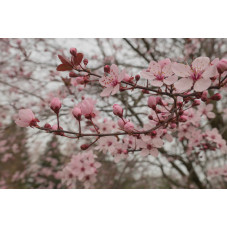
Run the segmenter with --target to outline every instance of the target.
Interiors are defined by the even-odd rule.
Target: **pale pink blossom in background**
[[[19,113],[15,122],[18,126],[23,127],[33,126],[37,124],[36,122],[38,121],[35,117],[33,113],[30,109],[22,109],[18,111],[20,112]]]

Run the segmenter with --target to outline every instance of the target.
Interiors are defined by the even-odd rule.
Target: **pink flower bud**
[[[21,127],[26,127],[31,126],[29,127],[37,126],[37,122],[38,122],[40,121],[36,118],[35,117],[32,111],[33,110],[27,109],[22,109],[18,111],[20,112],[19,113],[16,120],[15,121],[16,124]]]
[[[76,107],[74,107],[72,113],[75,118],[79,121],[81,120],[81,117],[82,113],[80,108]]]
[[[202,101],[205,102],[207,101],[208,97],[208,91],[203,91],[201,98]]]
[[[123,150],[124,155],[125,154],[128,154],[128,150],[124,149],[126,150]]]
[[[178,126],[174,123],[171,123],[170,126],[171,129],[173,129],[177,127]]]
[[[183,105],[183,102],[177,102],[177,106],[180,107],[184,106]]]
[[[113,107],[113,113],[117,116],[121,118],[122,118],[123,114],[123,110],[121,106],[117,104],[114,104]]]
[[[136,75],[135,78],[136,81],[139,81],[140,79],[140,75]]]
[[[104,68],[104,72],[106,73],[110,73],[110,66],[109,65],[105,65]]]
[[[227,59],[223,59],[219,61],[217,65],[217,68],[219,73],[224,73],[222,72],[227,71]]]
[[[75,48],[70,48],[70,54],[75,57],[76,57],[77,53],[77,49]]]
[[[153,116],[151,115],[148,116],[149,120],[153,120]]]
[[[83,150],[85,150],[89,148],[89,145],[87,144],[83,144],[83,146],[82,144],[80,148]]]
[[[124,76],[124,79],[122,79],[126,82],[130,82],[131,80],[131,76],[130,78],[129,74],[126,73]]]
[[[221,100],[222,97],[220,93],[217,93],[215,94],[209,99],[217,101]]]
[[[156,103],[160,105],[164,105],[163,104],[161,97],[156,97]]]
[[[141,91],[145,94],[149,94],[149,91],[145,89],[144,89]]]
[[[49,129],[51,129],[52,128],[50,124],[48,123],[47,122],[44,126],[44,128]]]
[[[77,77],[78,75],[74,72],[71,71],[69,74],[69,77]]]
[[[152,96],[151,95],[148,99],[148,106],[154,110],[156,109],[157,101],[156,102],[156,97]]]
[[[125,121],[122,120],[124,119],[119,119],[118,122],[118,126],[121,128],[119,129],[124,129]]]
[[[181,117],[180,115],[179,121],[182,122],[186,122],[187,120],[187,116],[183,115]]]
[[[53,98],[51,102],[50,107],[56,114],[58,114],[60,109],[61,109],[61,100],[60,102],[59,98]]]
[[[129,122],[127,122],[124,126],[124,130],[129,133],[133,132],[134,131],[134,127],[133,123]]]
[[[155,130],[151,132],[151,136],[154,137],[158,134],[157,133]]]
[[[192,105],[192,106],[196,106],[200,105],[200,100],[194,100],[193,104]]]
[[[88,59],[84,59],[83,62],[85,66],[88,64]]]

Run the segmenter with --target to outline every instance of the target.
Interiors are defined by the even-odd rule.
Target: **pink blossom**
[[[123,130],[124,128],[124,124],[125,126],[126,120],[124,119],[119,119],[118,122],[118,126],[121,127],[119,128]]]
[[[28,109],[22,109],[18,111],[20,112],[19,113],[15,122],[18,126],[22,127],[26,127],[31,126],[29,127],[36,126],[37,126],[37,122],[39,122],[39,120],[35,118],[34,114],[33,114],[32,110]]]
[[[224,73],[222,72],[227,71],[227,59],[223,59],[219,61],[217,65],[217,68],[219,73]]]
[[[75,106],[72,111],[73,116],[78,120],[82,120],[81,119],[82,112],[80,108]]]
[[[152,96],[151,95],[148,99],[148,106],[153,109],[155,110],[156,109],[157,101],[156,97]]]
[[[122,80],[123,80],[125,75],[125,71],[123,70],[120,74],[118,68],[114,63],[110,68],[110,75],[104,75],[99,81],[101,85],[105,87],[105,88],[101,94],[99,95],[103,97],[106,96],[108,96],[116,94],[119,90],[120,88],[120,84]]]
[[[94,101],[92,99],[88,98],[84,100],[78,105],[80,107],[82,114],[86,117],[90,117],[90,118],[95,116],[94,111]]]
[[[182,78],[175,83],[174,84],[175,87],[178,91],[183,92],[189,90],[193,85],[195,91],[200,92],[204,91],[211,86],[211,82],[210,78],[214,77],[217,73],[217,69],[215,65],[211,65],[210,63],[210,59],[207,57],[198,57],[193,61],[191,66],[178,63],[173,63],[172,68],[173,72],[178,76],[184,78]]]
[[[124,126],[124,130],[129,133],[133,132],[134,130],[134,124],[130,122],[127,122]]]
[[[201,104],[198,108],[198,110],[201,114],[203,117],[204,115],[208,118],[211,119],[215,117],[215,115],[212,111],[213,107],[213,104],[207,104],[209,105]]]
[[[169,59],[165,59],[158,62],[158,63],[154,61],[151,61],[147,70],[143,70],[141,73],[141,75],[144,79],[148,79],[151,85],[154,86],[161,87],[163,84],[170,85],[176,82],[178,78],[175,74],[174,76],[173,73],[171,66],[172,65],[170,60]]]
[[[60,112],[59,111],[61,107],[61,100],[60,102],[59,98],[56,98],[56,97],[52,99],[51,102],[50,106],[51,108],[56,114]]]
[[[123,115],[123,108],[118,104],[114,104],[113,107],[113,113],[117,116],[121,118]]]

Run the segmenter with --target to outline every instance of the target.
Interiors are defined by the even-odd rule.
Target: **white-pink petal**
[[[110,95],[113,89],[113,87],[108,87],[104,89],[100,94],[101,97],[111,96]]]
[[[154,75],[158,75],[161,71],[161,67],[157,62],[153,61],[151,61],[149,65],[149,69],[151,74]]]
[[[173,63],[172,66],[172,70],[177,76],[182,77],[188,77],[192,74],[192,70],[191,70],[190,66],[184,64],[178,63]]]
[[[200,92],[204,91],[209,88],[211,84],[211,80],[208,78],[209,79],[202,78],[198,80],[197,80],[194,85],[194,90],[198,92]]]
[[[174,84],[175,88],[179,91],[182,92],[186,91],[191,88],[193,84],[193,80],[190,78],[183,78],[179,80],[175,83]]]
[[[161,87],[163,84],[163,82],[159,80],[151,80],[150,83],[152,86]]]
[[[217,69],[215,65],[211,66],[209,66],[204,72],[202,75],[203,78],[211,78],[217,75],[218,73]]]
[[[174,75],[172,76],[170,76],[164,79],[163,82],[167,85],[171,85],[175,83],[178,79],[178,76]]]
[[[112,95],[116,94],[119,90],[120,88],[120,84],[117,84],[113,89],[111,95]]]
[[[198,72],[204,71],[209,65],[210,61],[211,60],[207,57],[199,57],[195,59],[192,63],[192,68],[194,69]]]

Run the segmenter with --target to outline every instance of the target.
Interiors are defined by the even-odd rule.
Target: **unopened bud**
[[[76,57],[77,53],[77,49],[75,48],[70,48],[70,54],[75,57]]]
[[[194,100],[193,104],[192,105],[192,106],[196,106],[200,105],[200,100]]]
[[[203,91],[201,98],[202,101],[205,102],[208,100],[208,91]]]
[[[72,113],[75,118],[79,121],[81,120],[81,117],[82,113],[80,108],[76,107],[74,107]]]
[[[157,102],[156,97],[152,96],[151,95],[148,99],[148,106],[154,110],[156,109]]]
[[[83,144],[83,146],[82,144],[80,148],[83,150],[85,150],[89,148],[89,145],[87,144]]]
[[[106,73],[110,73],[110,66],[109,65],[105,65],[104,68],[104,72]]]
[[[88,59],[84,59],[83,62],[85,66],[88,64]]]
[[[123,114],[123,109],[120,105],[116,104],[114,104],[113,107],[113,113],[117,116],[121,118],[122,118]]]
[[[61,107],[61,100],[60,102],[59,98],[53,98],[51,102],[50,107],[56,114],[58,114]]]
[[[183,116],[180,116],[179,121],[182,122],[186,122],[187,121],[187,117],[185,115],[181,115]]]
[[[70,71],[72,72],[69,72],[69,77],[77,77],[78,75],[74,72]]]
[[[136,75],[135,78],[136,81],[139,81],[140,79],[140,75]]]
[[[220,93],[217,93],[215,94],[209,99],[217,101],[221,100],[222,97]]]

